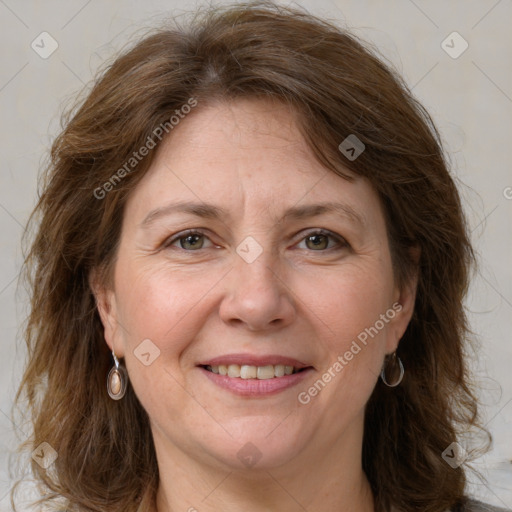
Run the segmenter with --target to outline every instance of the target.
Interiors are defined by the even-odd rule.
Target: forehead
[[[230,170],[249,171],[246,176],[251,177],[250,171],[264,172],[270,168],[276,179],[288,172],[311,174],[323,174],[325,170],[316,161],[300,132],[294,111],[281,102],[262,99],[241,99],[231,102],[217,102],[199,107],[181,122],[164,142],[158,152],[158,158],[171,166],[173,159],[179,159],[180,166],[187,166],[192,173],[196,171],[205,174],[203,169],[195,165],[198,162],[208,164],[208,168],[226,171],[217,173],[216,177],[226,176]],[[280,174],[273,172],[278,164],[282,166]]]
[[[294,205],[338,201],[342,200],[348,209],[359,209],[362,217],[367,217],[367,209],[379,208],[377,196],[367,182],[346,170],[346,174],[354,176],[351,182],[327,169],[318,161],[302,136],[294,112],[284,104],[274,101],[250,99],[216,103],[198,107],[178,124],[160,146],[150,169],[141,181],[130,200],[138,218],[148,216],[148,210],[163,207],[171,200],[190,201],[224,205],[228,209],[252,208],[263,214],[278,215],[279,211]]]

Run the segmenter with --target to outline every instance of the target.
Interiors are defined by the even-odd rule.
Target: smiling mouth
[[[201,365],[201,367],[210,372],[224,376],[242,379],[256,379],[263,380],[279,378],[301,372],[312,367],[298,368],[287,365],[270,365],[260,366],[246,365],[230,364],[228,365]]]

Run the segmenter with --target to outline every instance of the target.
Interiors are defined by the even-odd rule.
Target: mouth
[[[283,377],[289,375],[299,373],[306,370],[311,367],[306,367],[298,368],[291,365],[284,365],[280,364],[274,365],[267,365],[261,366],[232,364],[226,365],[220,364],[222,365],[199,365],[207,371],[232,378],[249,379],[255,379],[264,380]]]
[[[197,365],[210,382],[237,395],[256,398],[275,394],[297,385],[315,368],[311,365],[307,365],[295,359],[281,356],[255,356],[247,354],[232,354],[215,358]]]

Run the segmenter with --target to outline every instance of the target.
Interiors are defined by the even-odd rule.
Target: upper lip
[[[258,366],[277,365],[293,366],[298,369],[306,368],[311,366],[290,357],[279,355],[265,355],[243,354],[228,354],[216,357],[200,363],[197,366],[214,366],[235,364],[240,365]]]

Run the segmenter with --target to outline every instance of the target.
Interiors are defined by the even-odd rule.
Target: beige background
[[[442,134],[453,163],[453,171],[460,180],[474,242],[480,257],[480,269],[475,277],[468,304],[472,326],[482,342],[481,356],[474,362],[483,390],[487,426],[494,435],[494,450],[476,464],[490,480],[487,484],[474,477],[470,492],[491,503],[512,508],[512,346],[510,333],[512,312],[512,176],[511,169],[512,73],[512,2],[508,0],[391,0],[304,0],[298,3],[315,13],[329,17],[349,26],[360,36],[375,43],[398,68],[419,98],[431,112]],[[36,198],[37,171],[58,128],[61,109],[92,77],[97,67],[136,31],[160,21],[169,14],[193,9],[196,4],[180,0],[134,2],[128,1],[72,0],[68,1],[0,0],[0,36],[2,63],[0,70],[1,152],[0,220],[1,232],[0,270],[0,311],[3,353],[0,362],[0,509],[11,510],[5,496],[11,486],[6,464],[18,437],[25,438],[27,427],[10,421],[10,410],[24,355],[19,333],[26,310],[26,299],[21,290],[16,294],[16,283],[21,261],[20,238],[24,224]],[[57,50],[45,60],[31,48],[31,42],[46,38],[45,50],[51,49],[49,36],[37,37],[45,30],[58,44]],[[447,38],[449,56],[441,44],[454,30],[461,35]],[[466,51],[454,59],[463,47],[464,39],[469,45]]]

